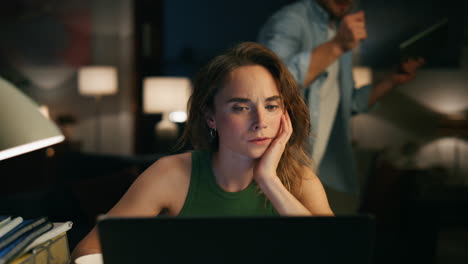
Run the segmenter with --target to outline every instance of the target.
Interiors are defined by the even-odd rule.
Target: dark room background
[[[48,215],[55,221],[74,220],[75,226],[70,234],[71,246],[88,231],[97,214],[105,212],[120,196],[135,177],[156,159],[168,153],[173,143],[158,139],[153,128],[162,116],[157,114],[146,114],[142,112],[143,78],[153,76],[192,77],[205,62],[227,48],[241,41],[256,41],[259,28],[272,13],[293,0],[63,0],[46,0],[38,1],[19,0],[4,2],[0,11],[0,75],[9,80],[39,104],[47,106],[51,118],[70,133],[66,143],[0,162],[0,214]],[[468,9],[466,1],[414,0],[359,0],[357,8],[366,11],[369,37],[353,52],[355,65],[371,69],[374,83],[399,61],[398,44],[442,19],[448,18],[446,41],[412,82],[397,88],[368,113],[354,117],[352,124],[352,137],[364,190],[371,184],[371,191],[361,195],[367,210],[384,216],[384,225],[398,217],[403,223],[424,228],[414,242],[428,259],[437,259],[438,263],[459,263],[457,256],[466,260],[468,185],[468,66]],[[88,65],[106,65],[115,67],[118,72],[118,93],[101,98],[101,113],[97,116],[95,99],[78,94],[77,69]],[[391,244],[397,240],[388,239],[381,248],[381,257],[392,250],[410,248],[411,244]],[[99,123],[101,144],[97,148],[95,128]],[[410,254],[411,248],[401,255]]]

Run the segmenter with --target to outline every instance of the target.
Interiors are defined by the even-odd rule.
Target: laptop
[[[283,263],[371,263],[375,233],[375,222],[372,216],[364,215],[357,216],[319,217],[282,217],[220,218],[179,218],[167,217],[145,218],[106,218],[98,221],[98,229],[102,250],[104,264],[154,263]]]

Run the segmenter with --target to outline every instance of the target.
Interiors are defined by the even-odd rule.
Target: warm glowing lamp
[[[86,66],[80,68],[78,74],[78,84],[79,92],[81,95],[94,97],[96,101],[96,119],[99,119],[100,115],[100,109],[99,105],[101,97],[107,95],[111,95],[117,93],[118,82],[117,77],[117,71],[115,67],[109,66]],[[100,124],[96,122],[96,133],[95,137],[97,149],[100,150]]]
[[[86,66],[80,68],[78,74],[79,94],[87,96],[100,97],[106,95],[111,95],[117,93],[117,71],[115,67],[109,66]]]
[[[46,147],[63,141],[64,137],[56,125],[50,120],[45,117],[39,110],[39,106],[26,96],[10,83],[0,77],[0,160],[2,160],[25,153]]]
[[[162,119],[156,126],[156,131],[159,136],[165,138],[173,138],[177,136],[177,127],[176,122],[185,122],[187,117],[186,112],[187,103],[190,93],[191,84],[188,78],[178,77],[146,77],[143,82],[143,112],[149,114],[162,114]]]

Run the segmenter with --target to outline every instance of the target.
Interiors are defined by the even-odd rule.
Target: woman
[[[163,158],[154,163],[136,180],[123,197],[108,214],[114,216],[152,217],[162,213],[172,216],[225,216],[282,215],[286,216],[303,215],[333,215],[321,183],[310,168],[310,161],[306,152],[306,143],[310,133],[310,125],[307,107],[302,99],[300,92],[288,70],[275,54],[260,44],[252,43],[241,43],[224,54],[216,57],[201,70],[194,82],[194,90],[189,102],[189,116],[183,138],[184,143],[190,140],[196,151]],[[77,245],[72,257],[100,252],[96,231],[94,229]]]

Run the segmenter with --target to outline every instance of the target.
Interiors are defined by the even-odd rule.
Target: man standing
[[[352,49],[358,46],[361,41],[367,37],[365,15],[363,11],[350,14],[350,10],[353,4],[353,0],[302,0],[284,7],[272,16],[261,29],[258,41],[273,50],[286,64],[300,86],[304,88],[304,94],[310,109],[313,135],[312,142],[312,158],[318,166],[318,175],[326,187],[330,202],[336,214],[340,201],[348,200],[347,194],[357,195],[359,191],[359,183],[352,153],[350,123],[353,114],[364,112],[384,95],[398,85],[408,82],[414,78],[416,70],[424,63],[424,59],[410,60],[400,65],[400,72],[395,71],[373,86],[364,86],[358,90],[354,89],[354,82],[352,74]]]

